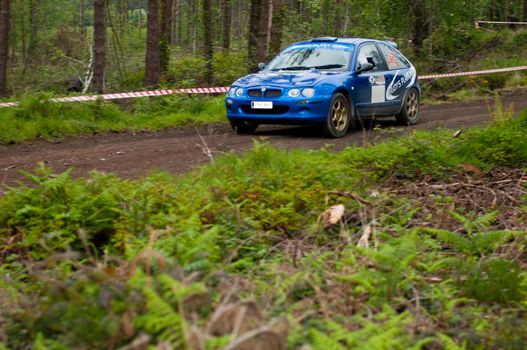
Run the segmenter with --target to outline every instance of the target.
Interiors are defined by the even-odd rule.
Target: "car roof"
[[[393,42],[373,39],[363,38],[347,38],[325,37],[321,37],[319,38],[315,38],[305,41],[295,43],[290,46],[303,44],[318,43],[337,43],[346,44],[359,45],[366,42],[382,42],[390,45],[397,48],[397,44]]]

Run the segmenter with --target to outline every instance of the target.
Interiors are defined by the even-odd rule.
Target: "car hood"
[[[291,72],[262,72],[246,76],[237,80],[234,85],[247,88],[265,85],[283,87],[287,88],[290,87],[297,87],[312,86],[329,76],[333,76],[339,74],[343,74],[343,71],[334,71],[312,70],[313,71]]]

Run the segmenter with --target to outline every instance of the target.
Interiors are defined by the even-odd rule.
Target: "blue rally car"
[[[228,118],[233,128],[239,133],[247,133],[254,132],[259,124],[273,124],[320,125],[326,135],[335,138],[344,136],[349,128],[354,126],[356,119],[368,117],[395,116],[398,122],[408,125],[416,123],[419,119],[421,90],[418,82],[416,70],[405,56],[398,51],[396,43],[371,39],[339,38],[318,38],[291,45],[274,58],[268,65],[260,64],[261,72],[243,77],[234,82],[225,99]]]

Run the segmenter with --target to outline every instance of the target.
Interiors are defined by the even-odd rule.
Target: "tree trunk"
[[[342,0],[336,0],[335,2],[334,15],[334,20],[333,35],[337,37],[341,37],[342,27],[342,14],[341,10],[342,4]]]
[[[211,85],[213,78],[212,65],[213,53],[212,40],[212,36],[211,29],[212,31],[211,20],[211,5],[210,0],[202,0],[203,21],[204,39],[204,51],[206,62],[206,72],[205,79],[207,84]]]
[[[199,1],[201,0],[191,0],[192,6],[191,14],[192,32],[192,54],[195,54],[197,50],[198,35],[199,25],[199,21],[195,20],[198,18],[199,14]],[[211,23],[208,24],[211,25]]]
[[[179,0],[174,0],[173,7],[173,28],[172,45],[176,45],[180,47],[182,44],[182,32],[181,5],[181,1]]]
[[[248,68],[249,72],[254,72],[258,70],[257,66],[258,62],[257,50],[259,43],[260,16],[260,12],[262,1],[260,0],[251,0],[250,7],[250,17],[248,39]]]
[[[86,34],[86,0],[80,0],[79,17],[79,28],[80,34],[82,38],[85,38]]]
[[[141,30],[143,26],[142,20],[142,16],[143,6],[142,0],[138,0],[138,29]]]
[[[328,26],[331,9],[330,1],[328,0],[323,0],[321,4],[321,5],[322,26],[320,36],[327,36],[330,31],[329,32]]]
[[[280,52],[282,42],[281,41],[283,26],[285,24],[286,12],[286,5],[284,0],[273,0],[273,20],[271,28],[270,39],[269,56],[274,56]]]
[[[118,23],[120,31],[124,31],[128,18],[127,11],[127,1],[125,0],[117,0],[117,3]]]
[[[231,0],[223,0],[223,40],[222,47],[225,52],[229,51],[230,47],[231,24],[232,18],[232,13]]]
[[[159,4],[159,0],[148,0],[147,38],[145,72],[145,85],[148,87],[154,87],[159,84],[161,72],[160,49],[160,22],[159,17],[160,11]]]
[[[161,6],[161,14],[160,25],[161,29],[160,44],[160,58],[161,72],[163,73],[168,70],[169,60],[170,59],[169,48],[170,36],[172,23],[171,19],[172,9],[172,0],[161,0],[160,4]]]
[[[268,58],[269,46],[269,22],[271,14],[270,11],[270,4],[272,0],[261,0],[261,14],[259,19],[258,40],[258,44],[256,53],[256,57],[258,62],[266,62]]]
[[[0,3],[0,97],[3,97],[7,95],[7,74],[8,56],[9,42],[10,20],[10,0],[1,0]]]
[[[28,57],[31,57],[33,54],[37,44],[38,30],[38,4],[37,0],[29,0],[29,34],[28,53]]]
[[[417,56],[419,56],[421,52],[423,42],[426,36],[426,17],[425,0],[418,0],[413,3],[411,10],[414,18],[412,33],[412,40],[414,47],[414,51]]]
[[[104,92],[105,66],[106,44],[106,0],[94,0],[94,65],[93,86],[94,92],[99,94]]]

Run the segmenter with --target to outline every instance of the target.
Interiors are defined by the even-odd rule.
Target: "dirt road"
[[[176,128],[158,132],[107,134],[70,138],[57,142],[36,141],[15,145],[0,146],[0,183],[9,183],[20,178],[18,170],[33,170],[39,161],[43,161],[58,172],[74,167],[76,176],[82,176],[92,170],[115,173],[122,177],[133,178],[143,176],[156,169],[161,169],[176,173],[183,173],[209,161],[222,153],[231,151],[242,152],[252,148],[253,139],[263,139],[281,149],[304,148],[316,149],[332,143],[335,150],[373,140],[382,135],[382,130],[397,126],[391,120],[380,121],[381,131],[370,131],[364,132],[360,129],[353,130],[345,138],[334,140],[321,137],[317,129],[302,127],[281,127],[269,126],[261,127],[254,135],[246,136],[235,135],[226,124],[204,126],[197,128],[192,127]],[[485,101],[465,103],[454,103],[422,107],[422,121],[415,128],[422,129],[433,129],[439,127],[456,129],[482,124],[489,121],[489,111]],[[515,112],[527,108],[527,91],[505,94],[502,101],[507,105],[514,102]],[[399,133],[405,133],[413,128],[398,127]],[[367,127],[371,130],[372,124],[368,123]]]

